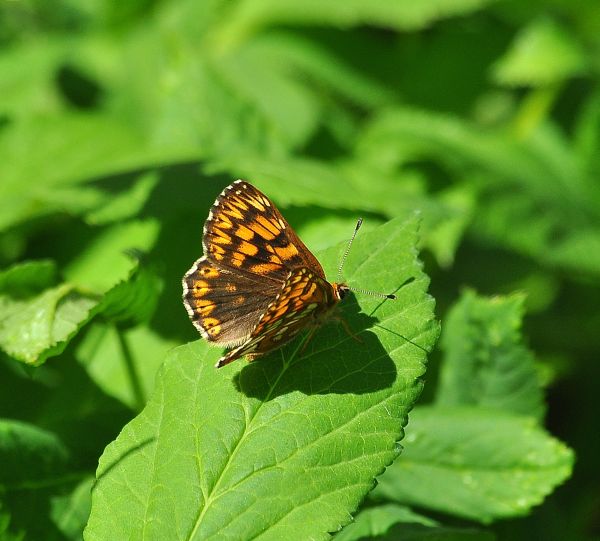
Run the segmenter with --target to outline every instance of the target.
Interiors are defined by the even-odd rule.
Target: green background
[[[598,394],[600,332],[600,7],[596,1],[382,0],[313,1],[271,0],[132,0],[0,0],[0,539],[80,539],[90,512],[89,492],[102,451],[143,408],[153,390],[157,371],[171,349],[199,338],[181,304],[180,278],[201,252],[201,226],[217,194],[235,178],[246,178],[270,196],[316,254],[347,239],[358,216],[365,218],[364,237],[410,252],[390,231],[418,214],[420,254],[443,333],[430,357],[420,405],[435,404],[415,415],[413,449],[409,421],[404,453],[363,505],[362,522],[339,533],[339,538],[424,539],[432,527],[440,539],[596,539],[600,537]],[[443,469],[447,490],[458,485],[450,469],[492,467],[478,458],[503,448],[514,450],[496,464],[509,477],[489,481],[490,493],[479,488],[454,507],[435,500],[430,466]],[[531,468],[516,452],[537,445],[549,462],[532,472],[523,506],[509,506],[521,488],[507,472]],[[445,471],[454,448],[452,427],[464,424],[465,433],[503,428]],[[359,274],[358,288],[376,289],[392,280]],[[380,270],[395,264],[397,252],[381,255]],[[410,323],[427,329],[428,314],[414,313]],[[426,303],[424,289],[408,299]],[[513,425],[504,414],[527,416]],[[500,415],[493,422],[473,409]],[[424,349],[434,347],[431,328]],[[367,257],[359,244],[355,258]],[[406,255],[403,264],[418,265]]]

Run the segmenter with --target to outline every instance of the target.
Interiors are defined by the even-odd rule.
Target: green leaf
[[[123,327],[146,321],[153,315],[163,283],[152,270],[143,265],[134,267],[127,279],[117,284],[104,295],[85,293],[71,284],[65,283],[38,292],[40,284],[47,285],[54,280],[55,268],[49,261],[18,264],[0,274],[0,347],[13,357],[28,364],[39,365],[48,357],[60,354],[78,331],[98,313],[102,313],[105,318]],[[39,273],[40,283],[34,281]]]
[[[66,280],[82,288],[89,289],[101,293],[105,293],[132,275],[137,267],[137,259],[129,255],[131,251],[145,253],[153,247],[160,232],[160,224],[156,219],[150,218],[112,224],[98,230],[85,244],[85,248],[78,252],[62,270]]]
[[[532,506],[537,505],[557,486],[570,476],[573,463],[573,452],[562,443],[550,436],[531,418],[473,407],[451,409],[432,407],[419,407],[411,413],[410,430],[401,459],[396,461],[380,479],[375,494],[380,497],[386,497],[404,504],[415,505],[488,523],[495,519],[526,514]]]
[[[0,462],[3,466],[0,470],[0,487],[6,490],[27,489],[34,489],[62,475],[68,458],[68,451],[57,436],[30,424],[12,420],[0,419]]]
[[[404,223],[397,219],[358,239],[345,268],[349,283],[384,290],[395,290],[410,276],[416,279],[398,290],[398,300],[391,302],[366,296],[343,304],[343,316],[362,342],[358,344],[337,325],[324,325],[302,353],[298,342],[247,366],[237,362],[222,370],[212,368],[219,353],[201,341],[178,348],[168,356],[147,407],[106,450],[99,464],[85,539],[128,538],[144,535],[146,539],[203,539],[213,536],[245,539],[260,535],[262,539],[283,539],[292,531],[297,538],[328,539],[328,534],[345,524],[378,475],[396,456],[408,412],[420,392],[426,352],[433,346],[438,329],[433,317],[433,300],[426,295],[427,280],[415,255],[416,223],[414,219]],[[323,252],[321,260],[328,271],[335,269],[342,245]]]
[[[21,299],[0,293],[0,345],[8,354],[25,363],[35,365],[42,363],[47,357],[61,352],[80,327],[91,315],[92,309],[97,305],[98,297],[77,291],[72,285],[63,284],[26,299]]]
[[[168,351],[179,345],[176,340],[164,338],[146,326],[140,326],[124,330],[110,324],[95,322],[85,334],[75,350],[75,356],[96,384],[107,394],[119,400],[134,410],[141,410],[153,388],[157,372]]]
[[[157,171],[151,171],[138,176],[129,188],[124,190],[107,200],[105,204],[96,208],[86,215],[85,219],[89,224],[98,225],[135,218],[141,211],[159,181],[159,177]]]
[[[91,506],[91,491],[93,483],[93,476],[88,476],[78,483],[70,493],[52,498],[50,515],[53,521],[66,538],[73,541],[81,540],[84,528],[88,519]]]
[[[442,337],[441,345],[445,353],[435,400],[441,406],[478,405],[503,411],[532,416],[540,420],[544,413],[544,400],[532,353],[524,346],[520,330],[523,314],[524,297],[520,295],[488,298],[478,296],[468,289],[449,312]]]
[[[472,214],[471,233],[487,246],[491,243],[534,257],[541,263],[575,272],[596,275],[600,273],[600,195],[594,178],[585,174],[577,157],[561,133],[549,125],[543,125],[526,140],[520,140],[504,132],[486,131],[454,117],[409,109],[397,109],[384,112],[372,123],[359,144],[359,156],[370,161],[388,160],[391,154],[400,164],[428,158],[443,165],[461,182],[467,177],[473,191],[478,197],[478,211]]]
[[[15,533],[10,531],[9,528],[11,520],[9,514],[2,511],[2,503],[0,500],[0,538],[3,541],[23,541],[25,538],[25,532],[21,531]]]
[[[494,79],[500,84],[511,86],[542,86],[554,84],[582,73],[586,65],[583,49],[575,40],[571,34],[549,18],[541,18],[534,21],[520,31],[511,47],[493,68]]]
[[[149,266],[140,261],[130,274],[129,278],[119,283],[106,293],[96,311],[102,312],[103,317],[117,324],[121,327],[134,326],[148,321],[154,313],[163,284],[162,279]]]
[[[313,25],[329,25],[344,28],[362,25],[368,25],[401,30],[413,30],[425,27],[440,19],[468,13],[482,8],[489,4],[491,0],[423,0],[417,3],[406,0],[398,1],[389,0],[376,2],[365,0],[358,0],[322,2],[311,0],[299,4],[289,0],[241,0],[233,14],[229,27],[220,31],[231,40],[238,36],[242,36],[261,27],[280,24]]]
[[[49,260],[39,260],[35,261],[27,261],[16,264],[5,270],[0,272],[0,294],[8,294],[14,297],[26,297],[45,289],[56,283],[56,267],[53,261]]]
[[[410,508],[394,504],[387,504],[365,509],[359,512],[354,521],[343,528],[335,537],[335,541],[351,541],[363,539],[374,538],[385,535],[394,524],[401,523],[415,523],[427,526],[434,526],[437,524],[434,520],[414,512]]]
[[[400,540],[405,541],[492,541],[496,538],[491,532],[487,532],[471,528],[446,527],[444,526],[430,527],[417,524],[397,524],[391,528],[385,536],[374,538],[378,541],[396,541]]]

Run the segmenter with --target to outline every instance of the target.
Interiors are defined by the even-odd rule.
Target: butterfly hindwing
[[[325,311],[326,312],[337,302],[331,285],[320,277],[313,271],[305,267],[301,267],[290,272],[280,292],[262,315],[246,341],[229,352],[219,360],[216,366],[221,367],[244,355],[257,356],[277,348],[294,338],[300,331],[312,323],[316,323]]]

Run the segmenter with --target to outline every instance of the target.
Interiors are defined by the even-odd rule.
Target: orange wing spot
[[[233,217],[239,219],[243,219],[243,215],[237,208],[232,205],[229,205],[225,208],[224,206],[223,212],[225,215]]]
[[[259,235],[265,240],[270,241],[274,239],[276,235],[274,235],[268,230],[260,225],[260,224],[256,222],[252,222],[252,227],[253,231]]]
[[[214,260],[221,261],[225,258],[224,257],[221,253],[213,253]]]
[[[205,295],[209,290],[208,283],[202,280],[197,280],[193,282],[193,288],[192,293],[194,297],[196,299]]]
[[[313,282],[310,286],[309,290],[303,294],[302,293],[301,298],[305,301],[306,301],[310,300],[313,296],[317,287],[316,283]]]
[[[252,230],[247,227],[243,225],[239,225],[238,228],[235,233],[236,235],[237,236],[247,241],[251,240],[254,238],[255,234]]]
[[[208,334],[212,337],[214,337],[221,333],[221,326],[219,325],[217,325],[207,330]]]
[[[244,254],[249,256],[253,256],[257,254],[259,250],[257,246],[253,244],[249,243],[245,241],[242,241],[238,247],[238,251]]]
[[[238,295],[233,301],[233,304],[237,306],[240,306],[246,303],[246,297],[242,295]]]
[[[232,222],[231,222],[227,216],[221,215],[220,214],[218,221],[215,225],[224,229],[231,229],[233,226]]]
[[[289,308],[288,304],[286,303],[279,308],[272,317],[276,319],[278,319],[285,315],[288,312]]]
[[[230,283],[225,286],[226,291],[230,292],[234,292],[237,291],[237,287],[236,284],[232,283]]]
[[[213,304],[210,304],[199,308],[199,313],[203,316],[208,316],[217,307]]]
[[[203,308],[213,304],[214,307],[214,302],[210,300],[206,299],[197,299],[195,302],[196,306],[200,308]]]
[[[242,266],[246,259],[245,255],[242,254],[235,251],[232,255],[231,262],[234,266],[238,267],[238,268]]]
[[[207,329],[215,328],[219,326],[221,321],[215,318],[207,317],[209,318],[205,318],[202,322],[203,327]]]
[[[289,260],[298,255],[298,251],[294,244],[289,243],[287,246],[281,247],[275,247],[274,249],[278,256],[284,261]]]
[[[215,278],[219,275],[219,271],[213,267],[202,267],[200,270],[200,274],[205,278]]]
[[[218,259],[222,259],[224,254],[225,254],[225,250],[221,247],[213,243],[212,242],[209,246],[209,251],[210,253],[215,255],[216,256],[218,255],[222,256]]]
[[[253,197],[247,197],[246,202],[250,204],[255,208],[261,212],[262,212],[266,211],[264,206],[257,198]]]
[[[271,233],[276,236],[280,233],[280,229],[277,223],[260,215],[256,217],[256,221],[262,225],[266,229]]]
[[[250,271],[257,274],[267,274],[271,273],[280,269],[280,265],[272,263],[260,263],[262,264],[257,264],[250,267]]]
[[[217,244],[227,245],[232,244],[232,241],[231,237],[225,235],[219,236],[216,235],[212,237],[211,242]]]
[[[246,211],[250,208],[247,205],[241,198],[237,197],[231,197],[230,200],[232,204],[242,210]]]
[[[204,267],[202,267],[199,272],[205,278],[213,278],[218,277],[220,273],[219,272],[216,268],[208,266]]]

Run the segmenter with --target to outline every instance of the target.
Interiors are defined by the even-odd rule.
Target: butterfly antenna
[[[392,294],[386,294],[378,292],[375,292],[367,290],[355,288],[351,288],[349,287],[348,289],[354,292],[379,297],[390,299],[396,299],[396,295]]]
[[[363,220],[362,218],[359,218],[357,222],[353,233],[351,238],[348,243],[345,251],[340,262],[339,269],[338,267],[337,282],[341,281],[342,271],[344,265],[352,244],[356,236],[356,235],[362,224]]]
[[[341,282],[342,270],[345,262],[350,250],[352,244],[363,222],[363,218],[359,218],[356,224],[353,234],[348,243],[345,251],[341,260],[338,270],[337,281]],[[387,294],[365,290],[356,288],[352,288],[348,287],[349,290],[359,293],[364,294],[390,299],[394,299],[397,297],[392,294]]]

